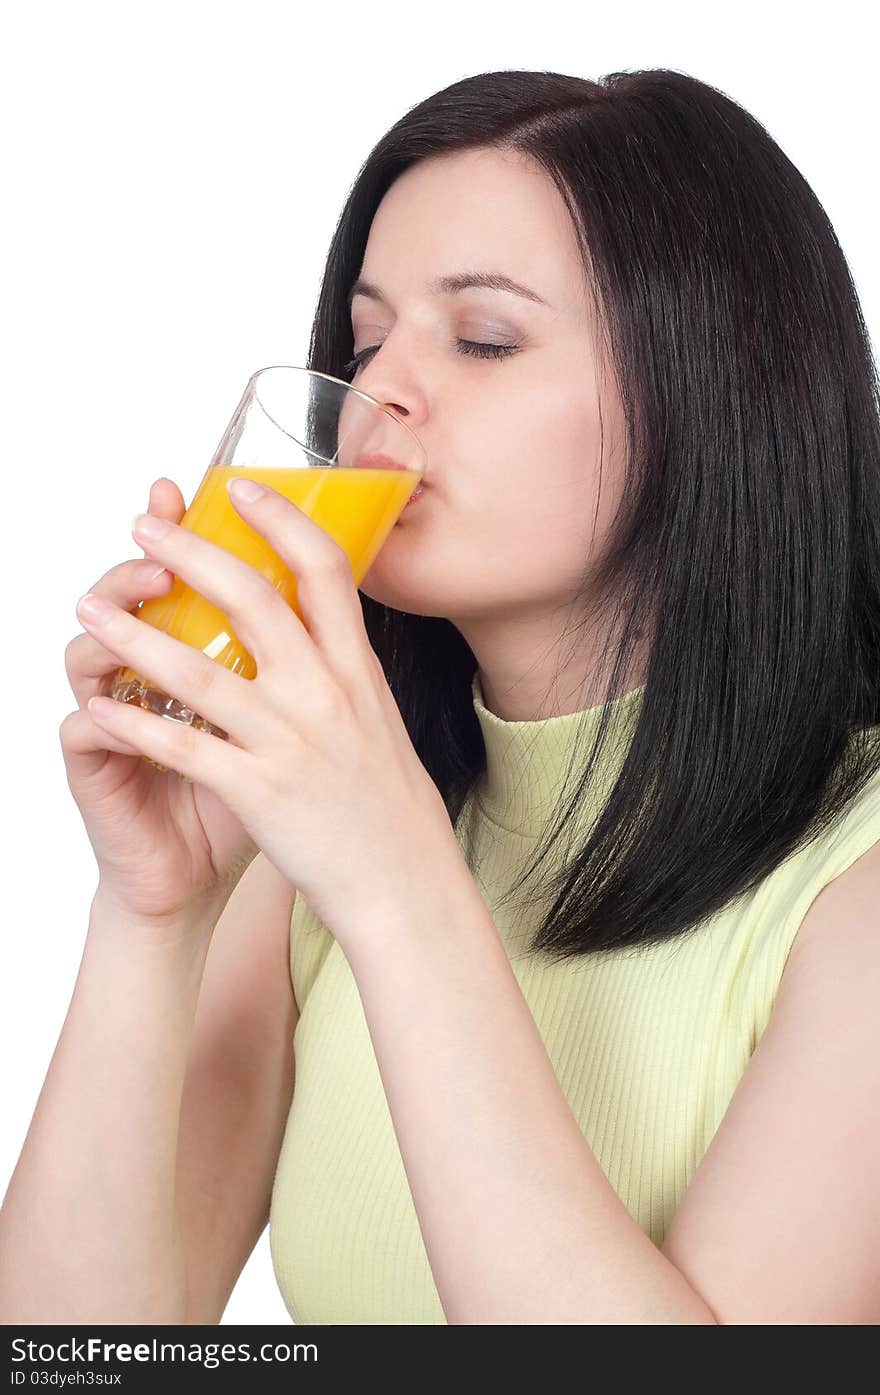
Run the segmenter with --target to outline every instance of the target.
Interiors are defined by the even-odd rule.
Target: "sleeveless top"
[[[570,1108],[609,1182],[640,1227],[658,1247],[765,1029],[799,924],[820,891],[880,838],[880,774],[873,777],[833,829],[790,857],[745,898],[668,943],[556,964],[525,949],[547,906],[542,901],[497,907],[497,900],[521,869],[555,808],[573,751],[590,738],[604,707],[533,721],[504,721],[486,708],[477,672],[471,689],[486,750],[486,765],[456,822],[455,835],[493,918]],[[293,1037],[295,1088],[274,1178],[270,1215],[270,1251],[280,1292],[294,1321],[303,1324],[442,1324],[446,1321],[429,1265],[356,983],[342,950],[298,893],[291,918],[291,975],[300,1014]],[[603,751],[587,804],[606,798],[626,744]],[[645,685],[613,700],[625,722],[636,715]]]

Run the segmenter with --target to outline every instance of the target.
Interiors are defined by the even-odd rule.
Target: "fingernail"
[[[88,620],[101,620],[108,617],[112,612],[112,608],[104,599],[89,592],[79,599],[76,607],[78,615]]]
[[[165,520],[150,514],[136,515],[132,522],[132,531],[135,536],[155,540],[160,538],[168,532],[171,525]]]
[[[228,482],[228,489],[234,496],[249,502],[254,501],[260,497],[266,492],[262,486],[250,479],[236,478]]]

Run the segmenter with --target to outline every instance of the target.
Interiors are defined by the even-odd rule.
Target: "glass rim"
[[[390,417],[395,424],[409,434],[417,447],[422,463],[420,469],[424,474],[427,464],[427,454],[426,449],[418,435],[399,417],[382,403],[359,388],[331,374],[308,368],[302,365],[280,364],[271,364],[256,370],[249,379],[249,385],[256,384],[256,380],[264,374],[280,369],[300,372],[309,376],[323,378],[348,391],[356,394],[370,404]],[[292,439],[297,439],[272,417],[258,397],[256,387],[254,387],[254,397],[259,403],[260,408],[276,427]],[[329,466],[333,462],[325,462]],[[302,446],[301,441],[296,443]]]

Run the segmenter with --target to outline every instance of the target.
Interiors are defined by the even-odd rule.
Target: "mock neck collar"
[[[584,765],[605,707],[611,709],[610,722],[620,716],[623,728],[615,734],[614,727],[609,725],[590,788],[596,796],[588,801],[591,808],[602,793],[606,799],[624,757],[645,689],[644,683],[608,703],[602,703],[583,711],[536,720],[512,721],[500,718],[485,706],[478,669],[472,680],[473,707],[481,729],[486,752],[486,768],[476,785],[476,797],[481,810],[492,822],[509,831],[529,836],[539,835],[556,813],[563,792],[568,797],[573,785],[565,786],[574,754],[581,751]]]

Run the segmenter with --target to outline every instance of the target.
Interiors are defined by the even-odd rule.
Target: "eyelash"
[[[499,359],[517,352],[520,346],[516,345],[511,346],[481,343],[460,339],[455,341],[460,353],[470,356],[486,359]],[[363,360],[366,355],[377,351],[380,346],[370,346],[358,352],[344,367],[343,372],[347,374],[356,372],[359,367],[363,366]]]

